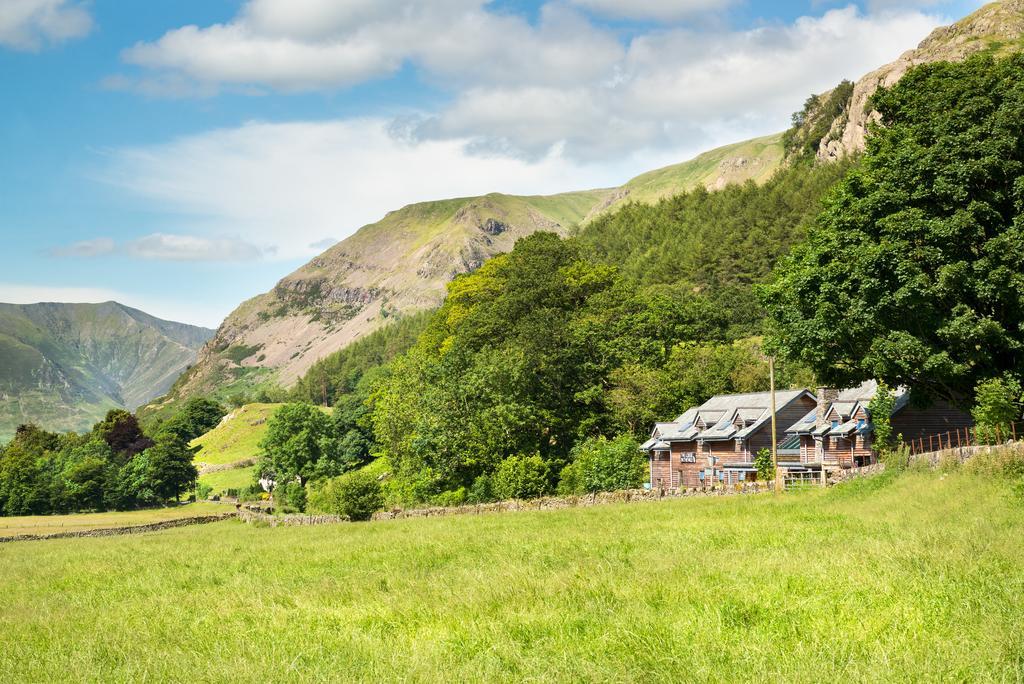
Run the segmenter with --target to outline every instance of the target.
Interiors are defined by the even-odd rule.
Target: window
[[[866,422],[864,418],[859,418],[861,419],[858,419],[857,427],[860,431],[861,430],[865,427]]]
[[[839,420],[832,419],[831,423],[831,427],[834,429],[839,427]]]

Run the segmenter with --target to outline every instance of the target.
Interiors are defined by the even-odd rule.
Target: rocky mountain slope
[[[651,202],[702,185],[712,190],[734,182],[766,179],[782,162],[781,136],[777,135],[719,148],[689,161],[644,174],[617,188],[528,197],[498,194],[421,203],[404,207],[363,228],[281,280],[272,291],[245,302],[224,321],[191,370],[180,379],[168,397],[143,411],[150,414],[181,398],[195,394],[244,392],[266,384],[290,386],[316,361],[403,313],[438,306],[444,298],[445,285],[456,275],[474,270],[491,256],[510,249],[517,239],[543,229],[565,235],[573,228],[630,201]]]
[[[825,161],[863,151],[869,123],[877,119],[877,114],[869,109],[868,101],[878,88],[894,85],[912,66],[939,61],[960,61],[976,53],[986,51],[1000,54],[1024,49],[1024,0],[1006,0],[986,5],[953,25],[938,28],[915,48],[906,52],[895,61],[864,76],[855,83],[843,116],[836,118],[828,134],[820,142],[817,156],[819,160]],[[819,97],[824,103],[828,94]]]
[[[166,392],[186,367],[193,362],[199,349],[214,334],[212,330],[162,320],[115,302],[99,304],[72,304],[46,303],[27,305],[0,304],[0,441],[9,438],[19,423],[35,422],[50,430],[81,430],[91,426],[110,408],[121,407],[133,409]]]
[[[1024,0],[1008,0],[990,4],[950,27],[941,28],[891,64],[812,99],[803,122],[792,131],[716,149],[687,162],[644,174],[619,187],[543,197],[520,197],[498,194],[409,205],[362,229],[280,281],[272,291],[245,302],[225,320],[190,372],[186,373],[163,400],[145,409],[151,413],[193,394],[246,390],[265,385],[290,386],[317,360],[387,322],[393,316],[438,305],[443,299],[446,283],[458,274],[471,271],[492,255],[509,249],[517,239],[540,229],[564,233],[628,202],[651,202],[701,186],[714,190],[733,182],[766,180],[796,153],[794,143],[823,163],[862,151],[871,113],[864,108],[878,86],[894,84],[912,65],[933,61],[962,59],[982,50],[1003,52],[1019,48],[1024,31]]]

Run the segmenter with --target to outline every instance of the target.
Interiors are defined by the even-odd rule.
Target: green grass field
[[[36,535],[148,524],[186,517],[192,517],[214,513],[229,512],[231,508],[216,503],[200,502],[185,505],[135,511],[118,511],[64,515],[0,517],[0,537],[7,537],[23,535]]]
[[[191,446],[200,448],[194,459],[197,464],[203,463],[216,465],[234,463],[242,460],[256,457],[258,453],[258,444],[266,432],[268,420],[282,404],[248,404],[232,411],[229,417],[214,429],[192,441]]]
[[[211,494],[224,494],[227,489],[242,489],[252,484],[255,465],[242,468],[236,468],[204,474],[199,477],[199,483],[206,484],[213,488]]]
[[[969,474],[912,474],[854,482],[826,492],[694,499],[557,511],[421,519],[303,528],[260,528],[233,521],[131,537],[15,543],[0,547],[0,681],[696,681],[1020,681],[1024,674],[1024,507],[1005,481],[990,482]]]

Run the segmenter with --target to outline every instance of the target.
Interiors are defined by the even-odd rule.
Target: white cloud
[[[177,215],[183,232],[209,241],[201,245],[157,234],[118,249],[149,258],[199,258],[234,245],[235,258],[305,258],[324,246],[324,235],[343,237],[407,203],[495,191],[534,194],[619,184],[636,173],[683,160],[710,147],[781,130],[809,94],[831,88],[843,78],[857,78],[917,44],[941,20],[913,9],[866,15],[852,6],[788,24],[772,24],[749,30],[664,28],[643,33],[624,44],[569,5],[546,4],[534,25],[515,15],[490,12],[484,0],[351,0],[250,0],[231,23],[203,28],[185,27],[127,51],[125,59],[145,67],[140,76],[115,77],[109,87],[171,89],[178,95],[210,94],[223,87],[290,90],[340,86],[389,73],[411,59],[423,75],[453,94],[450,102],[436,111],[415,113],[390,121],[380,118],[270,124],[259,122],[180,138],[162,145],[114,150],[100,178]],[[626,8],[663,17],[712,7],[711,0],[624,3],[611,0],[577,0],[594,13]]]
[[[478,149],[503,149],[533,158],[559,143],[569,158],[585,160],[613,158],[628,151],[646,147],[687,147],[722,130],[733,129],[735,141],[747,134],[771,133],[787,126],[789,115],[812,93],[830,89],[843,78],[855,79],[915,46],[940,20],[917,12],[889,13],[878,16],[863,15],[854,7],[830,11],[818,18],[801,18],[791,25],[774,25],[741,32],[697,32],[681,29],[653,32],[636,38],[605,80],[579,83],[574,87],[484,85],[462,91],[450,106],[408,128],[407,134],[416,139],[469,138]]]
[[[144,259],[172,261],[249,261],[258,259],[273,252],[274,248],[261,248],[240,239],[199,237],[190,235],[181,235],[156,233],[131,241],[125,245],[125,252],[132,256]]]
[[[232,22],[205,27],[185,26],[168,32],[154,43],[141,42],[123,52],[125,62],[159,72],[160,78],[141,80],[149,89],[169,75],[185,76],[208,88],[218,86],[258,86],[287,92],[348,86],[396,72],[407,60],[415,63],[447,86],[478,82],[565,84],[602,77],[622,55],[622,47],[613,35],[596,27],[570,8],[554,4],[542,7],[540,24],[534,27],[521,16],[485,11],[483,0],[382,0],[341,3],[325,0],[251,0]]]
[[[98,238],[76,242],[70,245],[51,248],[48,252],[51,256],[62,257],[71,257],[88,258],[102,256],[113,253],[117,248],[115,241],[109,238]]]
[[[553,152],[535,163],[511,158],[467,153],[464,140],[430,140],[409,145],[390,134],[386,119],[362,119],[278,124],[253,122],[242,126],[179,139],[163,145],[113,151],[98,178],[177,215],[172,219],[190,234],[218,238],[244,234],[248,243],[261,245],[265,257],[289,259],[316,254],[326,234],[342,238],[405,204],[442,198],[477,195],[495,191],[523,194],[537,194],[617,184],[653,162],[650,157],[597,166],[578,164]]]
[[[272,247],[261,248],[239,238],[217,237],[213,238],[191,235],[155,233],[119,244],[112,239],[104,237],[77,242],[70,245],[51,248],[47,253],[56,257],[91,258],[118,254],[147,260],[170,261],[253,261],[273,254],[276,248]]]
[[[174,95],[209,94],[222,87],[288,91],[346,86],[392,73],[410,61],[425,79],[452,94],[450,105],[396,122],[392,128],[411,140],[463,140],[474,153],[510,155],[532,160],[544,159],[557,147],[567,158],[586,162],[610,159],[641,149],[689,148],[723,130],[734,129],[735,136],[778,131],[809,94],[830,88],[843,78],[856,78],[915,46],[941,19],[913,9],[866,14],[851,6],[787,24],[773,24],[748,30],[653,28],[624,42],[568,4],[545,4],[535,25],[517,15],[493,11],[484,0],[359,0],[343,4],[328,0],[250,0],[231,23],[203,28],[189,25],[169,32],[154,43],[142,43],[124,53],[126,60],[149,69],[137,81],[124,77],[115,85]],[[730,0],[572,0],[587,11],[670,21],[688,14],[722,9]]]
[[[46,44],[54,44],[73,38],[84,36],[92,29],[93,24],[91,16],[82,3],[75,2],[71,0],[1,0],[0,5],[0,46],[21,50],[36,51]]]
[[[631,19],[653,19],[666,22],[678,21],[695,15],[724,10],[732,5],[737,4],[738,0],[569,0],[572,4],[585,8],[596,13],[611,17]]]

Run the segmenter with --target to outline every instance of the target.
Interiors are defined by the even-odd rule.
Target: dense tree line
[[[177,499],[194,484],[197,474],[188,442],[215,426],[225,414],[223,408],[204,399],[193,399],[149,436],[142,431],[134,415],[124,410],[113,410],[87,434],[58,434],[47,432],[31,424],[19,427],[13,440],[0,449],[0,515],[31,515],[85,511],[122,510],[162,504]]]
[[[1019,387],[1024,357],[1024,55],[997,60],[985,55],[960,63],[933,63],[912,69],[892,88],[879,90],[871,103],[882,118],[869,137],[866,156],[829,198],[810,235],[781,266],[762,293],[774,323],[774,338],[781,353],[807,364],[827,383],[845,387],[869,378],[914,388],[917,398],[940,397],[969,404],[976,387],[996,377],[1008,388]]]
[[[764,312],[751,288],[768,277],[778,260],[805,237],[807,230],[821,209],[823,196],[844,176],[854,161],[817,165],[795,164],[781,170],[763,186],[749,182],[713,191],[700,188],[651,205],[632,203],[583,227],[579,238],[600,261],[617,266],[624,277],[641,285],[666,284],[699,292],[729,321],[731,338],[761,334]]]

